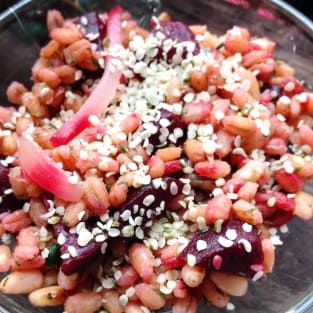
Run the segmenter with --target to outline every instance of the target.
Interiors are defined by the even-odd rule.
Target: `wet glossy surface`
[[[235,24],[248,27],[254,36],[269,36],[277,42],[276,57],[290,62],[297,70],[297,75],[304,80],[309,88],[313,90],[313,68],[311,64],[313,49],[313,34],[309,35],[287,17],[281,10],[277,9],[267,1],[252,0],[248,1],[227,0],[223,1],[210,1],[198,0],[188,1],[166,0],[163,7],[170,12],[174,20],[180,20],[189,23],[206,23],[211,31],[221,34]],[[289,226],[290,232],[281,236],[284,242],[283,247],[278,247],[277,260],[274,272],[265,279],[251,284],[247,296],[240,298],[232,298],[231,302],[235,304],[237,313],[271,313],[312,312],[313,308],[294,310],[293,307],[306,298],[313,298],[313,268],[312,264],[313,254],[312,244],[313,230],[313,221],[306,223],[296,219]],[[0,104],[6,104],[5,90],[11,80],[19,80],[30,86],[30,69],[39,52],[39,44],[45,40],[45,8],[39,7],[31,4],[26,12],[18,14],[19,20],[11,14],[13,21],[0,28],[0,67],[1,71],[0,94]],[[30,313],[48,312],[61,313],[63,308],[48,309],[44,310],[32,307],[23,296],[15,297],[0,295],[0,303],[8,312],[13,313],[21,312]],[[142,5],[143,1],[125,1],[117,1],[123,3],[126,8],[134,13],[135,17],[144,25],[148,25],[149,15],[144,14],[155,8],[156,12],[159,7],[158,1],[150,1],[147,5]],[[45,1],[44,7],[57,7],[68,15],[78,14],[81,8],[73,7],[60,1],[55,4],[50,5],[50,1]],[[84,1],[89,11],[101,5],[101,9],[108,9],[113,1]],[[199,312],[206,312],[215,313],[224,311],[215,309],[206,304],[200,307]],[[0,309],[1,313],[6,311]]]

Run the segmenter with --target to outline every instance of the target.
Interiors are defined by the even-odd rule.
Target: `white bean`
[[[25,271],[16,271],[9,274],[1,280],[0,287],[0,292],[8,294],[26,294],[31,292],[39,288],[43,285],[44,280],[43,275],[39,270],[29,270]]]

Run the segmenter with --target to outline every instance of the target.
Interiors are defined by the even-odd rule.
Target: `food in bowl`
[[[151,32],[141,29],[127,12],[116,6],[107,14],[91,13],[66,21],[58,11],[49,11],[47,19],[50,41],[41,49],[39,58],[32,69],[33,87],[29,90],[17,81],[8,86],[7,97],[17,108],[1,108],[1,168],[2,194],[0,227],[3,243],[0,247],[0,271],[8,274],[1,280],[0,291],[9,294],[28,294],[29,300],[35,306],[64,306],[65,312],[93,312],[104,309],[110,312],[148,312],[170,307],[175,312],[196,312],[198,303],[203,297],[215,306],[232,310],[231,296],[242,296],[247,292],[248,280],[257,281],[272,271],[275,257],[275,245],[282,243],[273,228],[286,229],[286,224],[296,216],[306,220],[312,217],[313,196],[303,191],[304,182],[313,176],[312,151],[313,145],[312,128],[313,96],[295,76],[294,69],[286,63],[273,58],[275,43],[268,38],[253,38],[246,29],[235,26],[220,37],[210,33],[204,25],[188,25],[172,21],[166,12],[151,20]],[[6,242],[11,235],[17,242],[10,246]]]

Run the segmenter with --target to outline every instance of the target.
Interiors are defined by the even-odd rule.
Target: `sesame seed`
[[[94,126],[99,126],[100,122],[99,118],[98,117],[94,115],[90,115],[88,119],[89,123]]]
[[[70,254],[69,253],[65,253],[61,255],[61,257],[63,260],[68,259],[70,258]]]
[[[223,119],[225,115],[223,111],[219,110],[216,110],[214,115],[215,115],[216,120],[220,121],[221,120]]]
[[[151,313],[151,312],[148,308],[144,306],[140,306],[140,308],[143,312],[144,313]]]
[[[279,121],[285,122],[286,120],[286,118],[281,114],[277,114],[276,116]]]
[[[183,98],[185,102],[192,102],[194,99],[194,95],[195,97],[194,93],[188,93],[183,97],[185,98]]]
[[[84,230],[79,232],[79,235],[77,239],[77,242],[79,246],[86,246],[93,238],[93,236],[88,230],[84,229]]]
[[[291,103],[291,99],[290,98],[286,96],[283,96],[281,97],[277,100],[283,104],[287,105]]]
[[[257,272],[256,272],[252,278],[253,283],[254,282],[260,279],[264,276],[264,272],[263,271],[259,271]]]
[[[185,195],[189,195],[191,191],[191,185],[189,184],[185,184],[182,189],[182,193]]]
[[[281,232],[282,233],[284,234],[287,233],[289,230],[287,225],[283,225],[279,228]]]
[[[122,212],[120,216],[121,217],[123,221],[127,221],[131,215],[131,211],[130,210],[126,210]]]
[[[252,251],[252,246],[250,242],[248,240],[244,239],[240,239],[239,242],[239,244],[242,244],[246,252],[249,253]]]
[[[220,187],[224,185],[225,183],[226,182],[224,178],[219,178],[215,181],[215,185],[218,187]]]
[[[132,297],[135,293],[136,291],[134,287],[128,287],[130,288],[126,289],[125,293],[127,297]]]
[[[60,217],[56,216],[53,216],[48,219],[48,223],[53,225],[57,224],[60,220]]]
[[[229,302],[228,304],[227,302],[226,309],[226,310],[231,311],[235,310],[235,305]]]
[[[113,278],[106,278],[108,279],[104,279],[102,280],[102,284],[103,288],[107,289],[111,289],[115,286],[115,282]]]
[[[95,240],[96,242],[101,243],[99,242],[104,242],[106,240],[106,236],[102,234],[98,234],[100,235],[96,235]]]
[[[164,285],[160,285],[160,292],[166,295],[171,293],[172,291],[173,290],[169,288]]]
[[[176,195],[178,192],[178,188],[177,184],[173,181],[172,183],[171,181],[170,187],[170,191],[171,195]]]
[[[226,238],[222,236],[219,236],[218,239],[219,244],[224,247],[227,248],[232,246],[233,245],[233,241]]]
[[[66,238],[63,233],[60,233],[58,236],[57,241],[59,245],[64,245],[66,241]]]
[[[166,283],[166,286],[168,289],[173,290],[176,286],[176,281],[170,280]]]
[[[7,188],[9,189],[4,190],[4,195],[8,195],[13,193],[13,189],[11,188]]]
[[[78,220],[81,221],[85,215],[86,213],[86,211],[82,211],[78,213]]]
[[[46,259],[47,257],[48,259],[49,254],[49,250],[46,248],[44,248],[41,253],[42,258]]]
[[[120,230],[116,228],[110,228],[108,232],[108,235],[111,237],[118,237],[120,234]]]
[[[84,26],[87,26],[88,24],[88,20],[86,16],[82,16],[80,19],[80,23]]]
[[[292,174],[294,172],[294,168],[291,162],[292,161],[287,160],[285,161],[284,161],[283,165],[284,169],[287,173]]]
[[[285,85],[284,89],[285,91],[290,92],[294,90],[295,86],[294,82],[289,82]]]
[[[116,281],[120,279],[122,276],[122,272],[118,270],[118,272],[117,270],[114,274],[114,278]]]
[[[274,207],[276,203],[276,198],[274,197],[270,197],[267,201],[267,205],[270,207]]]
[[[226,234],[225,234],[228,239],[231,240],[235,240],[237,237],[237,233],[235,229],[227,229]]]
[[[30,208],[30,203],[29,202],[25,202],[23,206],[23,211],[27,213],[29,212]]]
[[[272,240],[273,245],[282,245],[283,243],[280,239],[280,237],[276,235],[271,237],[270,238],[271,242]]]
[[[132,237],[134,234],[134,226],[132,225],[126,225],[128,226],[124,226],[122,229],[122,235],[125,237]]]
[[[68,246],[68,251],[71,257],[73,257],[73,258],[78,256],[78,254],[76,248],[73,246]]]
[[[238,194],[234,193],[227,193],[227,197],[231,200],[234,200],[238,199]]]
[[[70,176],[68,177],[68,181],[69,183],[74,185],[77,184],[78,184],[79,180],[77,176],[75,175]]]
[[[196,249],[197,247],[197,251],[201,251],[207,249],[207,245],[206,241],[202,240],[198,240],[197,242]]]
[[[144,198],[143,203],[143,205],[148,206],[150,206],[155,200],[155,196],[153,195],[148,195]]]
[[[142,239],[144,238],[144,234],[143,230],[139,227],[138,226],[135,230],[135,235],[138,239]]]
[[[166,274],[164,273],[160,273],[162,274],[159,274],[157,278],[157,282],[160,284],[165,284],[167,279]]]
[[[127,295],[124,294],[120,296],[118,301],[121,306],[126,306],[128,302],[128,298]]]
[[[219,194],[224,194],[223,190],[220,188],[215,188],[214,190],[213,188],[212,195],[214,196],[221,195]]]
[[[246,232],[251,232],[252,230],[252,225],[248,224],[249,223],[244,223],[242,226],[243,231]]]
[[[187,256],[187,264],[192,267],[196,265],[196,257],[192,254],[188,253]]]

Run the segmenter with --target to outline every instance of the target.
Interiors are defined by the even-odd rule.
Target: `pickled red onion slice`
[[[75,184],[70,183],[68,179],[69,177],[64,170],[63,170],[34,142],[24,137],[20,137],[20,144],[18,152],[21,166],[28,176],[40,186],[44,189],[52,193],[62,199],[71,202],[75,202],[79,201],[82,195],[82,188],[79,183]]]
[[[107,107],[114,98],[121,74],[120,70],[114,65],[114,61],[119,60],[116,58],[109,55],[106,58],[106,64],[104,73],[97,86],[78,112],[71,117],[50,139],[54,146],[65,145],[73,139],[89,126],[89,117],[92,115],[98,116],[105,111]],[[116,6],[109,12],[107,30],[107,35],[109,39],[109,49],[116,45],[121,45],[121,19],[122,9],[118,6]]]

